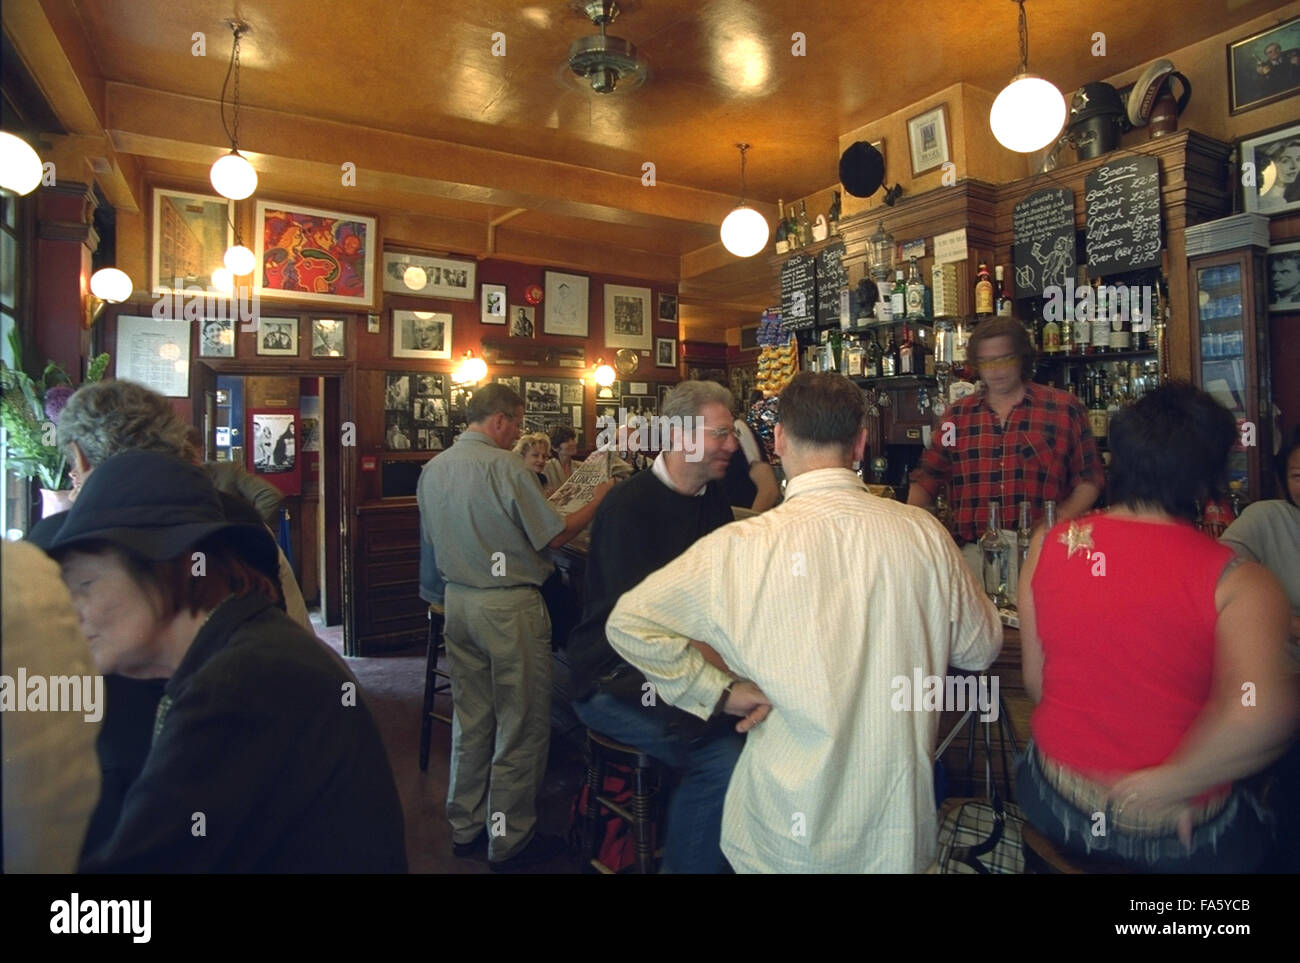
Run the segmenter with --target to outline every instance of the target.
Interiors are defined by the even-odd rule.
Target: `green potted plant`
[[[39,377],[32,377],[25,368],[21,341],[15,328],[9,334],[15,365],[12,369],[0,360],[0,421],[6,432],[5,446],[8,463],[24,479],[38,479],[42,488],[43,514],[65,509],[69,496],[57,494],[70,491],[71,482],[65,459],[57,444],[56,429],[63,409],[75,389],[63,367],[48,361]],[[109,362],[109,355],[105,353],[91,360],[85,381],[89,383],[101,380]]]

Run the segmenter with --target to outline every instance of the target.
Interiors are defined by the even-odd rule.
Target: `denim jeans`
[[[1031,742],[1025,754],[1018,760],[1016,781],[1017,799],[1029,823],[1068,853],[1126,864],[1136,873],[1249,873],[1259,868],[1271,844],[1270,821],[1251,793],[1235,786],[1223,810],[1194,829],[1190,852],[1174,832],[1160,836],[1136,836],[1107,826],[1104,835],[1094,835],[1095,819],[1061,796],[1045,778]]]
[[[575,712],[587,726],[611,738],[637,748],[677,771],[681,779],[668,800],[661,873],[725,873],[731,870],[719,846],[724,801],[731,774],[743,748],[745,736],[734,731],[735,719],[719,720],[700,737],[698,726],[680,727],[678,723],[695,718],[668,706],[646,707],[598,689],[586,699],[574,703]]]

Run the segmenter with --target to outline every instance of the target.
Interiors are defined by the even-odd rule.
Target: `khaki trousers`
[[[512,857],[532,840],[536,823],[536,800],[546,769],[549,746],[552,681],[551,625],[539,591],[530,586],[483,590],[451,583],[446,586],[444,635],[450,664],[454,708],[447,812],[455,843],[469,843],[485,827],[489,837],[489,859],[495,862]]]

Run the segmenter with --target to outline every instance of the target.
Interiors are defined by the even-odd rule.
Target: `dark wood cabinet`
[[[420,548],[419,513],[415,499],[397,499],[387,502],[360,506],[357,512],[356,554],[355,559],[354,637],[357,653],[362,656],[423,643],[427,629],[427,605],[419,596],[419,564]]]

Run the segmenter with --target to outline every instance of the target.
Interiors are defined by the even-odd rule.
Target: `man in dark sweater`
[[[719,716],[705,725],[689,714],[660,702],[644,676],[616,655],[606,640],[605,622],[621,595],[653,572],[679,556],[697,540],[732,520],[732,512],[720,482],[737,447],[729,391],[713,382],[688,381],[676,387],[668,395],[659,417],[672,428],[668,443],[650,469],[613,488],[596,514],[590,535],[583,618],[571,636],[566,650],[572,671],[575,711],[590,728],[648,753],[680,772],[680,782],[669,801],[662,873],[725,873],[729,867],[720,849],[721,817],[728,781],[744,742],[728,719]],[[701,644],[706,659],[717,656]]]

